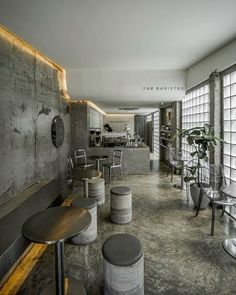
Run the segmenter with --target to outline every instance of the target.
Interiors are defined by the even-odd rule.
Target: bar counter
[[[128,174],[148,174],[150,171],[150,149],[147,145],[140,147],[119,147],[121,146],[113,147],[91,147],[87,149],[87,156],[96,155],[105,155],[109,156],[107,161],[111,162],[112,160],[112,155],[113,151],[119,149],[119,150],[123,150],[123,162],[122,160],[123,173],[127,175]]]

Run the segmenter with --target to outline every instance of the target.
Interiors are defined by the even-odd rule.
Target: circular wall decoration
[[[64,133],[65,133],[63,120],[62,120],[60,116],[55,116],[52,123],[52,127],[51,131],[52,141],[55,147],[59,148],[63,143],[64,139]]]

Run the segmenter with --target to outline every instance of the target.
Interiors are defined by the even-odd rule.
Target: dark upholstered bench
[[[22,226],[27,219],[31,216],[37,212],[46,208],[52,206],[60,205],[65,197],[66,197],[70,190],[70,182],[62,180],[52,180],[31,195],[18,206],[13,210],[0,219],[0,281],[7,273],[24,251],[30,243],[22,235]],[[0,208],[1,211],[1,205]]]

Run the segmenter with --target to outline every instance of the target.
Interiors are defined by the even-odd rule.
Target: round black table
[[[96,161],[96,168],[99,172],[100,170],[100,161],[107,160],[108,158],[108,156],[106,155],[92,155],[88,157],[91,161],[92,160]]]
[[[236,259],[236,240],[235,238],[231,238],[223,241],[223,247],[226,252],[235,259]],[[221,186],[220,191],[228,196],[232,198],[236,198],[236,185],[232,185],[234,184],[230,185],[225,185]]]
[[[232,198],[236,198],[236,185],[232,185],[234,184],[230,185],[224,185],[220,187],[221,192],[222,192]]]
[[[236,240],[235,238],[231,238],[229,239],[225,239],[223,242],[223,247],[226,252],[235,259],[236,259]]]
[[[88,198],[88,179],[92,179],[96,178],[101,177],[102,173],[98,170],[78,170],[75,175],[76,179],[79,179],[84,181],[84,197],[87,198]]]
[[[91,214],[86,210],[81,208],[71,207],[54,207],[39,212],[29,218],[24,224],[22,230],[24,237],[35,243],[55,244],[55,286],[50,286],[41,294],[54,294],[58,295],[71,294],[86,294],[86,290],[84,286],[75,279],[64,279],[64,241],[84,231],[91,223]]]

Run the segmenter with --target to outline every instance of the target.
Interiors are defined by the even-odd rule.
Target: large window
[[[153,138],[154,144],[154,154],[158,156],[159,158],[159,144],[160,128],[160,114],[159,109],[158,111],[154,113],[153,118],[153,125],[154,131],[153,129],[154,140]]]
[[[223,133],[224,139],[226,143],[224,143],[224,148],[223,161],[225,174],[228,183],[236,183],[236,69],[230,73],[224,74],[223,77],[223,90],[224,112],[224,122]]]
[[[152,121],[152,114],[150,114],[146,116],[146,122]]]
[[[193,90],[188,92],[182,102],[182,127],[183,129],[187,129],[199,126],[204,126],[204,124],[209,123],[209,85],[208,83],[204,83],[204,84],[198,87]],[[193,151],[193,148],[189,146],[185,138],[182,141],[182,149],[185,156],[189,157],[189,153]]]

